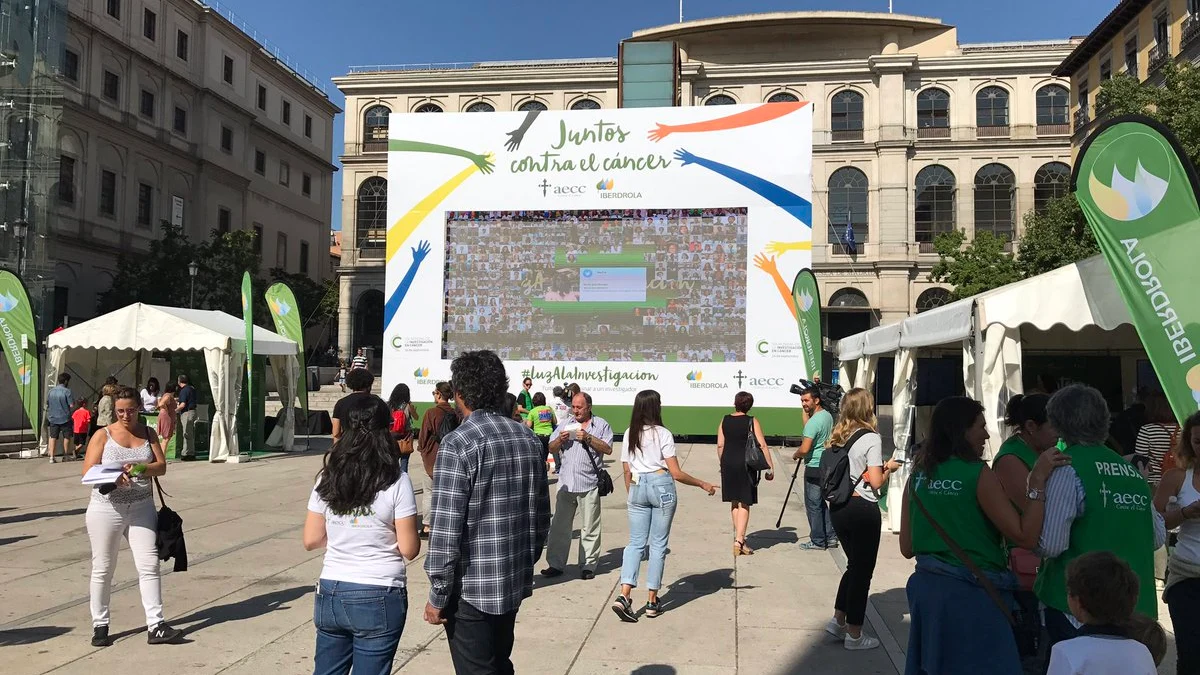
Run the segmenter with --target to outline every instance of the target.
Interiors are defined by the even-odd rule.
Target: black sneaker
[[[595,572],[591,570],[585,570],[587,569],[581,571],[580,578],[583,580],[591,580],[595,578]]]
[[[638,619],[632,608],[631,600],[622,595],[618,595],[611,605],[612,609],[623,622],[634,623],[638,622]]]
[[[540,571],[541,575],[547,578],[551,578],[561,576],[563,573],[563,571],[552,567],[548,567]]]
[[[93,634],[91,640],[91,645],[94,647],[106,647],[111,645],[111,642],[109,638],[109,627],[106,625],[102,625],[93,627]]]
[[[647,602],[643,609],[643,613],[649,618],[654,618],[659,616],[661,612],[660,602]]]
[[[176,641],[183,635],[183,631],[178,629],[173,628],[164,622],[162,622],[149,631],[147,642],[152,645],[163,644],[168,644]]]

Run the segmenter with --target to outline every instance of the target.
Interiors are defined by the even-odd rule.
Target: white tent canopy
[[[49,360],[46,380],[53,382],[64,369],[69,353],[78,350],[107,350],[135,354],[142,351],[203,351],[213,401],[210,442],[210,461],[236,461],[239,454],[236,430],[238,401],[241,393],[246,349],[244,320],[220,311],[186,309],[137,303],[52,334],[47,341]],[[279,425],[283,425],[283,448],[289,450],[294,436],[293,401],[299,368],[297,343],[261,327],[254,326],[254,354],[269,356],[273,370],[292,375],[277,381],[283,403]],[[95,379],[103,376],[99,373],[94,373]]]
[[[990,459],[1006,434],[1002,424],[1005,405],[1012,395],[1023,392],[1021,365],[1021,328],[1044,332],[1062,328],[1077,332],[1093,326],[1108,331],[1131,324],[1131,319],[1105,261],[1099,255],[1083,261],[909,317],[898,323],[879,327],[839,340],[837,352],[841,370],[853,386],[869,387],[874,378],[875,361],[882,355],[895,355],[893,391],[893,439],[898,453],[906,451],[912,420],[916,370],[916,353],[922,348],[949,347],[962,349],[965,390],[984,406],[990,438],[987,455]],[[900,497],[908,470],[893,475],[888,504],[894,530],[899,527]]]

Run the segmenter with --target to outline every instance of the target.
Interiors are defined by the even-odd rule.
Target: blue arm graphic
[[[760,177],[727,165],[695,155],[681,148],[675,152],[675,158],[682,161],[682,165],[697,164],[742,185],[783,209],[811,230],[812,216],[812,207],[811,202],[782,187]]]
[[[384,329],[388,327],[397,313],[415,277],[421,263],[431,251],[431,245],[429,241],[421,241],[418,247],[412,248],[413,262],[398,286],[388,300],[385,306]]]

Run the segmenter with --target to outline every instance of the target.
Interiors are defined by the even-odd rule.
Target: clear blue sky
[[[618,42],[636,30],[677,22],[679,0],[612,0],[589,2],[582,0],[444,0],[429,2],[406,0],[218,0],[324,83],[332,99],[341,107],[344,99],[328,80],[354,65],[615,56]],[[982,42],[1062,38],[1087,34],[1116,4],[1118,0],[894,0],[895,12],[939,18],[958,27],[960,42]],[[769,11],[854,10],[887,12],[886,0],[684,0],[684,20]],[[340,227],[340,174],[335,176],[333,212],[335,229]],[[334,131],[334,156],[341,152],[342,126],[339,118]]]

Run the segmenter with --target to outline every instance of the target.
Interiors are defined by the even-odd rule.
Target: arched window
[[[1042,134],[1065,134],[1070,133],[1069,122],[1069,91],[1064,87],[1053,83],[1039,88],[1036,93],[1036,115],[1037,133]]]
[[[767,102],[771,103],[786,102],[798,102],[799,98],[795,95],[789,92],[779,92],[769,97]]]
[[[829,241],[835,254],[861,253],[863,245],[867,242],[869,231],[869,208],[868,195],[869,181],[862,171],[853,167],[842,167],[833,172],[828,179],[828,195]],[[848,228],[852,233],[853,237],[847,232]]]
[[[916,303],[916,311],[918,314],[947,304],[952,301],[952,294],[948,290],[938,287],[925,290],[919,296]]]
[[[545,111],[549,109],[544,103],[534,100],[529,100],[518,106],[517,110],[522,112],[539,111]]]
[[[922,90],[917,96],[917,124],[918,138],[949,138],[950,134],[949,116],[950,112],[950,96],[945,90],[936,87]]]
[[[1064,195],[1069,191],[1069,183],[1071,170],[1069,166],[1060,162],[1049,162],[1040,167],[1035,174],[1034,181],[1034,205],[1036,210],[1040,210],[1045,207],[1048,202]]]
[[[471,113],[486,112],[494,112],[494,107],[490,104],[484,101],[478,101],[471,104],[466,108],[465,112]]]
[[[573,110],[591,110],[600,109],[601,107],[600,103],[590,98],[584,98],[578,100],[571,104],[570,109]]]
[[[862,292],[853,288],[841,288],[832,295],[828,305],[828,309],[855,309],[870,308],[869,302]]]
[[[1006,166],[998,163],[990,163],[981,168],[975,176],[974,189],[975,233],[987,231],[1010,242],[1013,241],[1014,227],[1015,174]]]
[[[384,177],[374,176],[363,181],[358,190],[356,204],[356,241],[357,247],[363,257],[380,257],[386,246],[387,181]]]
[[[917,174],[914,185],[915,191],[915,240],[921,244],[932,244],[937,235],[953,231],[955,227],[955,176],[949,169],[940,165],[931,165],[924,168]],[[922,251],[928,252],[933,250],[926,246],[922,246]]]
[[[863,140],[864,118],[864,98],[859,92],[847,89],[835,93],[832,99],[830,108],[831,112],[830,125],[833,141]]]
[[[426,103],[417,107],[414,111],[416,113],[442,113],[443,109],[436,103]]]
[[[378,105],[368,108],[364,115],[363,122],[363,151],[368,152],[387,151],[388,125],[390,109],[382,105]]]
[[[976,124],[979,128],[1009,127],[1009,94],[1004,88],[997,86],[988,86],[980,90],[976,96],[976,111],[977,115]],[[987,135],[982,129],[979,135]]]
[[[723,105],[732,105],[736,104],[735,99],[730,96],[723,94],[717,94],[710,97],[704,101],[704,106]]]

